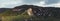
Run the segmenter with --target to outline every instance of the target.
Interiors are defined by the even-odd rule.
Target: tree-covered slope
[[[21,6],[15,6],[17,7],[13,8],[13,10],[15,9],[19,9],[17,10],[21,9],[23,10],[19,11],[15,11],[10,10],[10,9],[5,11],[2,13],[0,13],[0,16],[2,16],[6,19],[10,19],[8,21],[12,19],[12,21],[21,21],[22,20],[23,21],[24,19],[29,20],[33,19],[31,20],[34,21],[38,21],[36,20],[40,21],[53,21],[57,20],[55,21],[60,20],[59,18],[60,16],[60,8],[50,7],[42,7],[30,5],[23,5]],[[26,10],[29,8],[32,8],[32,11],[35,16],[33,17],[32,17],[28,15]],[[23,8],[24,9],[22,9],[22,8]],[[57,18],[56,19],[56,17],[57,17]],[[52,19],[53,20],[51,20],[51,19]]]

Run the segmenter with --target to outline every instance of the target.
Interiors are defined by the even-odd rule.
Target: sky
[[[16,6],[25,5],[23,4],[32,5],[40,6],[47,7],[60,7],[60,0],[0,0],[0,8],[14,8]]]

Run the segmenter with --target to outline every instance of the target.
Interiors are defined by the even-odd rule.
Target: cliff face
[[[29,8],[27,11],[27,12],[29,16],[33,16],[32,8]]]

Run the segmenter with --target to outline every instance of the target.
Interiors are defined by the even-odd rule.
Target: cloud
[[[36,4],[34,4],[32,5],[43,6],[45,5],[45,1],[40,1],[40,2]]]
[[[60,2],[60,0],[45,0],[45,3],[49,5],[50,4],[52,4]]]
[[[41,2],[33,5],[36,5],[46,7],[60,7],[60,2],[55,3],[51,4],[53,3],[47,4],[46,5],[46,1],[39,1]]]
[[[22,3],[31,4],[35,4],[40,2],[41,1],[43,0],[21,0],[24,2]]]
[[[37,6],[45,4],[44,0],[22,0],[23,3],[29,5],[37,5]]]
[[[47,7],[60,7],[60,2],[58,3],[47,5],[45,6]]]
[[[25,4],[30,4],[30,5],[39,3],[39,2],[43,0],[0,0],[0,8],[14,8],[12,7],[17,6]]]
[[[60,7],[60,1],[59,3],[60,0],[42,0],[40,1],[38,0],[37,4],[35,1],[31,0],[27,1],[29,0],[24,0],[24,3],[28,4],[26,3],[30,4],[39,6],[48,7]],[[32,3],[32,1],[33,1],[33,2]]]
[[[19,6],[24,4],[33,5],[41,6],[46,7],[51,7],[49,6],[56,7],[60,7],[60,0],[0,0],[0,8],[14,8],[15,6]]]
[[[20,0],[15,1],[17,0],[3,0],[1,1],[0,2],[0,8],[11,8],[14,6],[21,5],[22,3],[22,1]],[[9,7],[9,6],[10,6],[11,7]]]

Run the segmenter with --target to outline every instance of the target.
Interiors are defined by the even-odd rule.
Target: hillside
[[[11,14],[11,15],[14,15],[17,14],[17,15],[22,14],[26,10],[30,8],[32,8],[33,13],[35,16],[49,16],[50,15],[50,16],[59,16],[60,13],[59,12],[60,12],[60,8],[55,8],[55,7],[39,7],[39,6],[33,6],[33,5],[22,5],[22,6],[16,6],[15,8],[9,9],[7,7],[6,9],[3,8],[3,9],[0,9],[0,12],[4,12],[0,14],[7,14],[8,15],[9,14],[10,15]],[[17,11],[15,11],[17,9]],[[39,14],[41,14],[39,15]],[[14,10],[14,11],[13,10]],[[55,15],[56,14],[56,15]],[[58,14],[58,15],[57,15]]]
[[[0,13],[2,13],[7,10],[12,9],[10,8],[0,8]]]
[[[2,20],[8,19],[10,20],[5,20],[7,21],[11,20],[11,19],[17,21],[17,20],[20,21],[22,20],[23,21],[24,19],[29,20],[33,19],[31,20],[33,21],[37,20],[35,21],[39,20],[37,21],[46,21],[48,18],[48,21],[53,21],[57,20],[56,21],[60,19],[60,8],[50,7],[44,7],[31,5],[24,5],[20,6],[16,6],[15,8],[9,9],[4,9],[4,11],[1,11],[4,13],[0,13],[0,16],[3,16],[4,19]],[[27,13],[27,11],[30,7],[32,10],[32,12],[34,16],[29,16]],[[6,10],[6,11],[5,12],[5,10]],[[53,20],[51,20],[51,19],[52,19]]]

